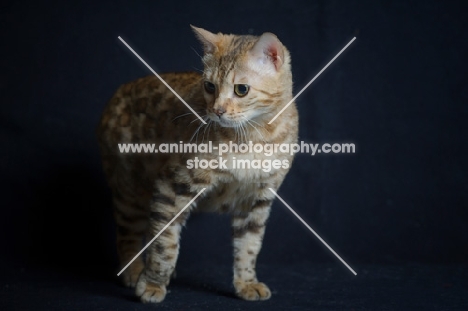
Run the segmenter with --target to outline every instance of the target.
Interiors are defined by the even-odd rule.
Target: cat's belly
[[[204,198],[197,203],[196,211],[207,212],[216,212],[227,213],[237,215],[248,212],[249,208],[255,200],[256,194],[258,191],[258,184],[246,183],[242,184],[237,182],[232,182],[230,183],[224,183],[219,185]]]

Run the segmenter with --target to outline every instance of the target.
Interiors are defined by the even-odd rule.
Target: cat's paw
[[[131,288],[135,288],[136,285],[140,275],[144,268],[144,265],[137,262],[133,262],[122,274],[122,278],[124,285]]]
[[[268,300],[271,296],[271,292],[267,285],[263,283],[259,282],[253,283],[239,283],[235,284],[236,289],[236,293],[240,298],[251,301],[262,300]]]
[[[136,295],[140,297],[141,301],[145,303],[158,303],[164,300],[167,292],[165,285],[157,284],[146,280],[143,274],[138,281],[136,288]]]

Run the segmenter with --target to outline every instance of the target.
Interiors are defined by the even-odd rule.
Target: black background
[[[297,293],[295,306],[327,309],[404,308],[463,306],[467,288],[468,234],[467,126],[468,97],[466,57],[468,53],[466,7],[463,1],[270,1],[213,3],[208,1],[130,2],[119,1],[24,3],[1,3],[1,64],[0,165],[3,213],[1,218],[2,272],[6,281],[1,293],[10,306],[61,309],[99,308],[116,310],[126,302],[125,309],[143,307],[132,298],[132,293],[112,283],[117,267],[110,196],[101,169],[95,131],[103,106],[120,84],[151,73],[116,37],[121,36],[158,72],[185,71],[203,67],[194,50],[202,51],[188,24],[216,32],[259,35],[267,31],[275,33],[291,53],[296,94],[355,35],[355,42],[296,100],[300,116],[300,140],[317,143],[355,142],[357,154],[298,156],[279,193],[359,274],[355,278],[278,200],[273,207],[259,263],[260,278],[276,285],[268,309],[278,306],[288,307],[293,296],[280,296],[286,291]],[[232,298],[230,283],[231,248],[228,216],[198,215],[193,217],[184,231],[179,265],[182,275],[163,306],[218,308],[230,306],[242,309],[256,306]],[[367,299],[344,300],[354,294],[343,288],[382,288]],[[394,290],[401,291],[386,305],[378,297]],[[75,280],[97,284],[89,290]],[[26,290],[35,299],[19,301]],[[422,284],[434,284],[429,292],[424,292]],[[321,296],[312,294],[322,288]]]

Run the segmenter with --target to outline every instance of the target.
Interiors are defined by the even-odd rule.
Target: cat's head
[[[273,33],[265,33],[259,37],[247,35],[241,36],[229,34],[214,34],[206,30],[192,26],[194,31],[204,48],[204,55],[202,59],[204,64],[203,83],[203,91],[207,106],[207,116],[213,121],[217,122],[224,127],[235,127],[239,124],[252,120],[261,123],[268,122],[292,97],[292,82],[289,52]]]

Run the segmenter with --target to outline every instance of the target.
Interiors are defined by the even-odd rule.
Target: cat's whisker
[[[209,119],[208,115],[204,115],[202,118],[205,122],[206,123],[202,124],[202,128],[204,125],[205,127],[202,138],[202,143],[204,143],[204,137],[207,127],[208,129],[208,124],[212,121],[210,120]],[[198,138],[198,133],[197,135],[197,140]],[[208,121],[210,122],[207,122]]]
[[[248,128],[246,123],[244,122],[242,122],[242,126],[243,126],[246,137],[246,143],[248,143],[248,142],[251,137],[250,132]]]
[[[208,128],[207,139],[209,142],[209,137],[211,126],[214,122],[212,121],[210,121],[208,125]]]
[[[241,126],[242,132],[243,130],[244,138],[244,142],[247,143],[248,143],[248,137],[247,132],[246,130],[243,122],[239,122]]]
[[[207,65],[205,61],[201,55],[197,52],[195,48],[191,47],[191,48],[199,57],[205,65]]]
[[[237,143],[239,143],[238,132],[237,123],[234,127],[235,134],[234,141]]]
[[[266,142],[263,135],[261,133],[255,126],[256,125],[254,125],[249,121],[252,121],[247,119],[247,118],[245,118],[246,122],[256,130],[257,132],[261,137],[263,142],[266,143]]]
[[[191,143],[193,139],[195,136],[195,135],[197,132],[199,128],[197,128],[194,133],[191,137],[189,141],[189,143]]]
[[[202,143],[203,145],[204,141],[205,134],[210,125],[211,125],[212,121],[213,120],[209,120],[209,121],[204,130],[202,139]],[[209,138],[206,139],[209,140]]]
[[[253,122],[259,126],[265,129],[265,127],[263,125],[252,119],[248,121],[250,121]]]
[[[237,120],[236,123],[236,125],[238,129],[239,133],[239,143],[240,145],[243,141],[243,133],[241,129],[240,124]]]
[[[198,134],[200,129],[205,125],[207,124],[201,123],[196,130],[192,136],[189,142],[191,142],[196,135],[196,143],[198,143]],[[207,115],[203,116],[202,117],[206,122]],[[189,123],[192,123],[200,119],[196,119]]]
[[[250,120],[245,117],[243,117],[245,121],[249,125],[254,128],[257,132],[262,138],[262,141],[265,142],[266,142],[264,137],[263,136],[262,132],[261,134],[260,132],[255,125],[253,125],[251,121],[252,121],[258,124],[259,123],[252,120]]]
[[[236,125],[237,123],[239,127],[240,136],[241,138],[240,143],[242,144],[245,140],[245,135],[244,128],[242,126],[242,122],[238,121],[236,121]]]
[[[196,133],[196,144],[198,144],[198,140],[199,130],[200,130],[202,126],[201,124]]]
[[[198,143],[198,133],[201,128],[202,128],[203,124],[202,122],[196,130],[192,137],[191,136],[190,142],[192,141],[195,136],[196,136],[196,143]]]
[[[198,68],[192,66],[192,70],[193,69],[203,74],[204,72],[204,71]]]
[[[193,120],[188,124],[190,124],[200,119],[198,118],[197,118]],[[204,118],[208,116],[207,115],[203,115],[205,116],[202,116],[202,120],[203,118],[206,122],[206,118]]]
[[[190,112],[188,113],[186,113],[178,116],[173,119],[172,119],[171,123],[172,122],[177,119],[181,117],[186,116],[194,113]]]

